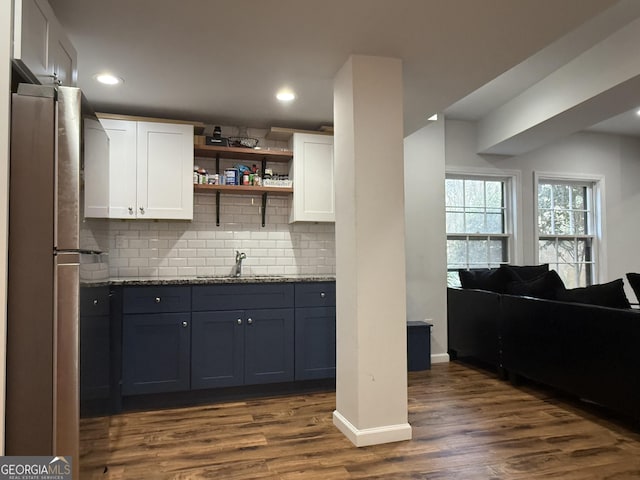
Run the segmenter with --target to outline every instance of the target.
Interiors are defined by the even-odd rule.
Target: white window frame
[[[605,214],[605,177],[601,175],[534,171],[533,200],[534,213],[533,218],[534,244],[534,254],[535,262],[539,264],[539,244],[540,234],[538,226],[538,192],[539,184],[546,181],[560,183],[564,182],[573,183],[591,184],[592,192],[594,241],[592,247],[593,265],[592,279],[593,283],[601,283],[607,275],[606,268],[606,250],[605,227],[606,223]]]
[[[505,209],[505,234],[478,234],[477,237],[506,237],[508,246],[507,256],[509,263],[519,263],[523,257],[523,249],[520,223],[522,202],[520,189],[521,181],[521,175],[519,171],[491,169],[484,169],[449,166],[445,168],[445,180],[450,178],[495,181],[502,181],[505,185],[504,205]],[[457,236],[475,236],[464,233],[458,234],[449,234],[445,229],[446,238]],[[446,268],[448,273],[448,258]]]

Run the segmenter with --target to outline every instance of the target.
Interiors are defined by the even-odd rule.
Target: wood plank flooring
[[[615,417],[609,417],[596,407],[559,397],[553,392],[531,385],[513,386],[489,372],[458,362],[434,365],[431,371],[409,373],[409,420],[413,428],[413,440],[362,448],[355,448],[331,423],[336,398],[333,392],[282,396],[167,410],[127,413],[109,417],[83,419],[81,423],[81,479],[135,479],[168,480],[206,479],[229,480],[274,479],[282,480],[405,479],[443,480],[534,479],[640,479],[640,433]]]

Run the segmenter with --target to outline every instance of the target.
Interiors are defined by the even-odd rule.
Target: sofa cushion
[[[614,308],[630,308],[630,304],[624,291],[624,284],[621,278],[608,283],[592,285],[587,287],[568,289],[557,292],[557,300],[563,301],[596,305]]]
[[[540,276],[549,271],[549,264],[533,265],[528,265],[524,266],[503,264],[500,268],[504,270],[511,282],[512,281],[532,280]]]
[[[629,283],[634,292],[635,296],[640,303],[640,273],[627,273],[626,276]]]
[[[556,299],[557,291],[565,289],[564,283],[555,270],[550,270],[534,278],[526,280],[518,280],[507,283],[506,293],[514,295],[519,295],[552,300]]]
[[[477,289],[490,291],[498,293],[504,293],[508,282],[509,278],[506,272],[500,268],[496,269],[486,269],[468,269],[470,270],[460,269],[458,272],[462,288],[467,289]]]

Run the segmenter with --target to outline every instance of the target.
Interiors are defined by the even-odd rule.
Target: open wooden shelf
[[[285,163],[290,161],[293,157],[293,152],[288,150],[284,151],[276,150],[256,149],[237,147],[225,147],[210,145],[194,145],[194,157],[207,157],[227,159],[234,159],[252,161],[256,161],[281,162]]]
[[[217,193],[215,192],[227,193],[251,195],[257,195],[267,193],[277,195],[285,195],[293,193],[293,188],[283,187],[248,186],[222,185],[194,184],[194,192],[197,193]]]

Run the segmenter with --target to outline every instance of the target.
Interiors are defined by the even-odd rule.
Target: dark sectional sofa
[[[640,421],[640,311],[635,309],[615,308],[545,299],[474,289],[448,288],[448,328],[449,352],[452,358],[473,358],[497,369],[502,374],[511,377],[520,376],[596,403]]]

